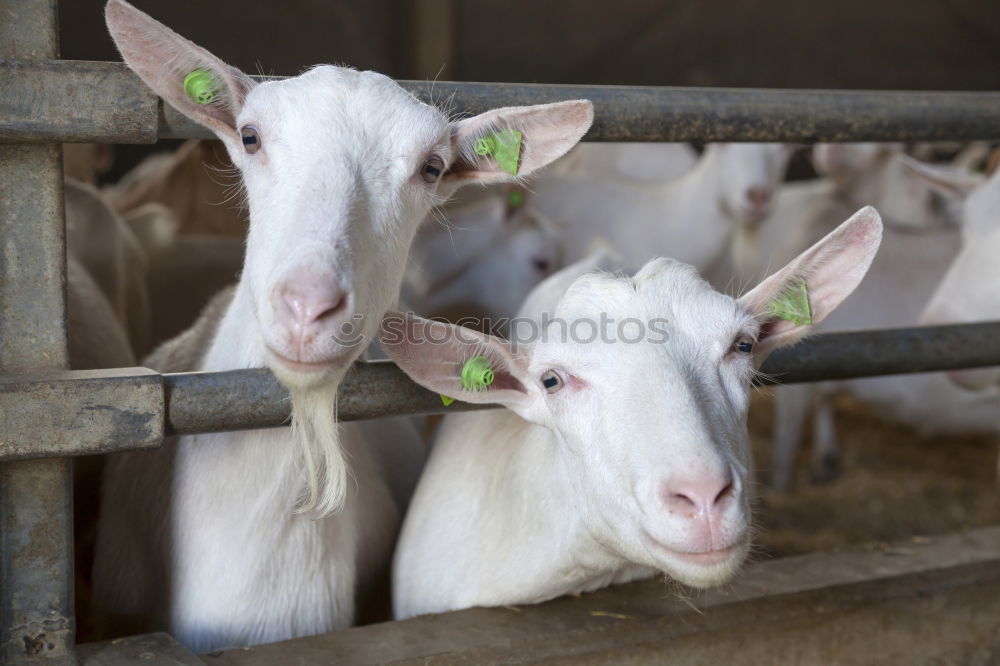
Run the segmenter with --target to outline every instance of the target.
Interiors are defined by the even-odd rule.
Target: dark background
[[[446,59],[450,78],[461,80],[567,83],[787,87],[953,89],[1000,89],[1000,2],[993,0],[701,0],[652,1],[534,0],[273,0],[264,3],[239,0],[136,0],[134,4],[230,63],[248,71],[290,75],[313,63],[336,63],[377,70],[397,78],[431,78]],[[118,59],[103,24],[103,0],[67,0],[60,3],[62,57],[70,59]]]
[[[1000,90],[1000,0],[679,0],[658,2],[633,0],[309,0],[134,0],[134,4],[226,61],[250,73],[292,75],[312,64],[333,63],[380,71],[396,78],[556,83],[817,88]],[[68,59],[119,60],[103,22],[103,0],[66,0],[60,2],[61,56]],[[111,180],[153,148],[120,147]]]

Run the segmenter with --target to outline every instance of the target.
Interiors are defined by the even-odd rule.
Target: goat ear
[[[759,364],[773,349],[792,344],[806,335],[852,293],[865,275],[880,245],[882,234],[882,223],[878,212],[871,206],[862,209],[779,271],[766,279],[751,291],[740,298],[739,304],[757,317],[761,324],[761,331],[755,350],[755,359]]]
[[[470,183],[484,184],[515,181],[558,159],[578,143],[590,127],[593,120],[593,106],[589,100],[575,100],[541,105],[496,109],[453,124],[452,145],[455,158],[442,180],[442,187],[453,190]]]
[[[970,170],[960,167],[932,165],[902,154],[900,158],[906,173],[934,191],[948,198],[963,199],[975,189],[984,183],[986,179],[984,175],[975,173]]]
[[[106,22],[111,35],[125,62],[154,92],[189,118],[209,128],[224,141],[231,150],[239,147],[240,139],[235,122],[247,95],[254,85],[253,81],[240,71],[227,65],[206,50],[194,44],[123,0],[110,0],[105,7]],[[185,91],[185,80],[192,73],[200,70],[204,72],[200,79],[191,81],[192,92],[196,89],[206,93],[200,104]]]
[[[526,354],[518,354],[503,340],[480,332],[451,324],[393,311],[386,314],[380,327],[379,340],[382,349],[415,382],[430,390],[451,398],[475,404],[501,404],[523,415],[540,395],[540,390],[528,375]],[[463,385],[462,374],[467,362],[477,357],[485,357],[493,374],[493,380],[480,390],[469,390]]]

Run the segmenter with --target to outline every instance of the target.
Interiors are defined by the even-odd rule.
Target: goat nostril
[[[735,500],[740,491],[740,482],[732,473],[725,473],[718,475],[710,475],[679,479],[673,482],[664,481],[660,488],[660,496],[668,509],[679,512],[689,513],[693,517],[697,515],[708,515],[722,511]]]
[[[544,274],[549,272],[550,266],[550,262],[546,259],[541,259],[537,258],[533,260],[533,266],[540,272]]]
[[[318,293],[301,293],[288,289],[280,291],[280,296],[276,305],[283,314],[278,316],[286,318],[289,322],[293,321],[300,326],[312,325],[339,314],[347,307],[347,293],[339,291],[332,292],[325,296]]]
[[[335,315],[345,307],[347,299],[346,294],[341,293],[333,298],[328,306],[319,305],[315,309],[320,311],[313,317],[313,321],[319,321]]]
[[[671,499],[678,503],[689,505],[692,507],[697,507],[697,502],[688,495],[684,493],[675,493],[677,492],[669,494]]]
[[[734,485],[731,480],[715,497],[713,501],[713,506],[718,504],[727,497],[734,494]]]

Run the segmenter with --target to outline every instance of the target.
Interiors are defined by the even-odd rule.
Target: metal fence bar
[[[971,324],[831,333],[819,335],[790,348],[777,350],[764,362],[757,385],[786,384],[1000,365],[1000,321]],[[287,393],[267,370],[239,370],[219,373],[181,373],[164,375],[168,407],[166,418],[166,434],[191,434],[286,425],[290,411]],[[358,363],[346,376],[338,394],[338,417],[341,422],[399,415],[446,413],[480,409],[484,407],[457,401],[445,409],[439,396],[414,384],[394,363],[386,362]]]
[[[0,647],[0,663],[37,663],[76,664],[74,655],[72,503],[72,459],[56,458],[0,464]],[[3,250],[0,287],[0,368],[7,373],[65,368],[67,361],[65,296],[64,217],[60,145],[0,145],[0,246]],[[0,56],[28,58],[52,58],[58,55],[56,0],[0,0]]]
[[[165,406],[163,376],[145,368],[132,368],[54,372],[0,376],[0,460],[65,455],[71,450],[73,455],[111,453],[117,450],[158,447],[163,441]]]
[[[291,413],[288,393],[267,369],[161,374],[140,368],[118,370],[62,372],[46,377],[20,376],[0,378],[0,414],[17,412],[25,418],[7,418],[0,426],[0,459],[18,459],[43,456],[80,455],[159,446],[165,435],[209,433],[285,426]],[[821,334],[796,346],[774,352],[765,363],[756,384],[793,383],[1000,365],[1000,322]],[[444,408],[439,396],[416,385],[392,362],[359,362],[349,371],[339,389],[338,417],[342,422],[382,417],[454,412],[490,408],[459,402]],[[62,412],[47,420],[29,417],[51,409],[54,402]],[[73,424],[72,434],[67,436],[67,424]]]
[[[1000,92],[934,92],[648,87],[401,81],[401,85],[426,101],[445,103],[453,110],[476,113],[497,107],[584,98],[593,100],[597,117],[586,141],[885,141],[1000,140]],[[121,63],[80,61],[35,63],[0,59],[0,142],[91,141],[122,143],[150,143],[159,138],[211,138],[211,133],[164,104],[156,117],[157,98]]]
[[[52,60],[0,60],[0,135],[0,141],[40,142],[45,141],[113,141],[117,143],[152,143],[156,141],[160,99],[123,64]]]

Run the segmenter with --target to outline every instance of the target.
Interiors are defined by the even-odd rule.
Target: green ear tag
[[[495,376],[490,361],[484,356],[476,356],[469,359],[464,365],[461,372],[461,379],[462,387],[468,391],[480,391],[484,390],[494,382]],[[455,399],[444,395],[440,395],[442,402],[445,406],[449,406]]]
[[[525,196],[523,191],[519,189],[512,189],[507,194],[507,203],[512,208],[519,208],[525,204]]]
[[[789,284],[779,297],[769,303],[767,311],[768,316],[777,319],[788,321],[800,326],[812,323],[812,319],[806,282],[800,279]]]
[[[517,175],[520,156],[522,132],[511,129],[504,129],[477,140],[474,146],[475,153],[482,156],[491,155],[502,170],[512,175]]]
[[[482,391],[492,384],[495,378],[491,363],[485,356],[476,356],[468,360],[464,365],[461,374],[461,382],[464,389],[468,391]]]
[[[212,74],[207,70],[199,69],[191,72],[185,76],[183,83],[183,88],[186,95],[194,102],[204,105],[213,102],[215,98],[216,83]]]

